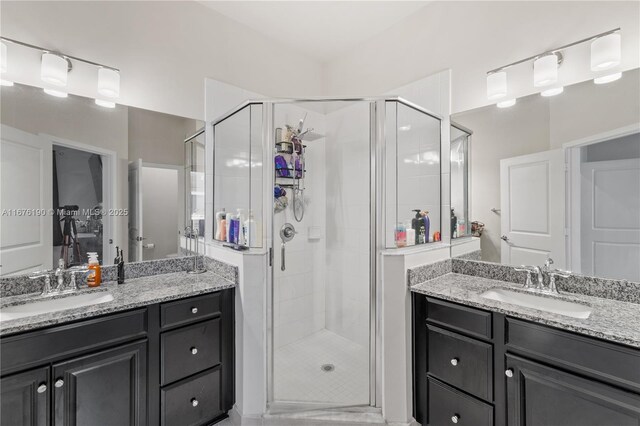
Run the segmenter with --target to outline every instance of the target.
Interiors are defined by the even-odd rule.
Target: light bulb
[[[591,44],[591,71],[600,71],[609,69],[620,64],[621,60],[621,37],[620,33],[614,33],[595,39]]]
[[[495,100],[503,97],[507,95],[507,76],[505,71],[499,71],[487,75],[487,96],[489,100]]]
[[[541,92],[541,96],[545,97],[549,97],[557,95],[563,93],[564,88],[561,86],[562,87],[558,87],[545,90]]]
[[[62,87],[66,86],[68,73],[68,63],[66,59],[58,55],[50,53],[45,53],[42,55],[41,72],[41,79],[45,82]]]

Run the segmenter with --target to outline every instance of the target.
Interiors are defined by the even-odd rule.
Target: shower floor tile
[[[369,349],[325,329],[297,341],[284,346],[275,351],[274,364],[274,392],[276,401],[324,403],[340,405],[360,405],[369,403]],[[325,372],[320,367],[329,363],[336,367],[332,372]]]

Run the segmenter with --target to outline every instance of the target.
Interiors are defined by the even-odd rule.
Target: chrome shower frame
[[[369,104],[370,124],[369,134],[370,146],[370,221],[372,232],[369,251],[370,259],[369,354],[369,405],[359,405],[359,409],[379,411],[382,403],[382,350],[381,321],[379,317],[382,301],[381,284],[382,286],[381,254],[386,248],[384,228],[386,203],[384,187],[385,180],[386,124],[386,102],[396,102],[439,120],[440,124],[440,136],[442,132],[443,117],[418,105],[397,96],[384,96],[380,97],[356,97],[338,98],[316,97],[293,99],[270,99],[248,100],[209,123],[213,127],[250,105],[262,105],[262,131],[263,165],[272,164],[275,147],[274,107],[278,105],[291,104],[343,102],[348,103],[365,102]],[[273,252],[279,240],[278,231],[274,229],[273,210],[273,197],[268,196],[263,199],[263,222],[266,233],[262,247],[267,248],[267,263],[266,314],[267,318],[266,331],[266,402],[265,413],[283,413],[328,408],[334,409],[349,408],[344,405],[282,402],[275,400],[274,393],[274,275],[275,268],[280,266],[273,264]],[[263,167],[263,194],[272,194],[275,178],[272,167]]]

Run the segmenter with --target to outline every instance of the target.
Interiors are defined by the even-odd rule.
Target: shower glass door
[[[274,137],[273,164],[274,182],[272,308],[272,376],[269,399],[271,408],[280,403],[301,408],[371,405],[372,350],[371,339],[371,290],[372,286],[371,249],[371,115],[371,102],[332,102],[274,103],[273,108],[273,133]]]

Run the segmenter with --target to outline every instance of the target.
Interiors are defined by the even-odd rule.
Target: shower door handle
[[[285,244],[286,243],[282,242],[281,249],[281,271],[285,271],[286,267],[285,266]]]

